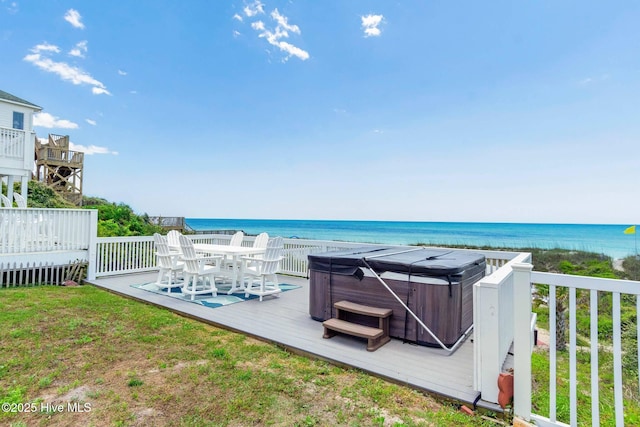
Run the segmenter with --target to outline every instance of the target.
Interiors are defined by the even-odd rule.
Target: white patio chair
[[[242,246],[242,243],[244,239],[244,232],[242,231],[238,231],[231,237],[229,245],[232,246]]]
[[[257,236],[256,237],[253,243],[253,247],[256,248],[266,248],[269,240],[269,236],[266,232],[262,232],[264,233],[261,233]]]
[[[180,252],[180,240],[179,238],[181,234],[179,231],[175,230],[170,230],[167,234],[166,236],[167,242],[169,249],[173,252]]]
[[[0,207],[5,207],[9,208],[13,207],[13,205],[10,199],[6,196],[2,194],[0,194],[0,199],[2,203],[1,202]]]
[[[257,248],[264,249],[266,248],[269,241],[269,237],[268,233],[264,232],[256,236],[252,246],[253,248]],[[263,254],[258,254],[254,255],[251,255],[252,258],[259,259],[263,258]]]
[[[237,267],[232,256],[226,255],[222,263],[222,269],[227,271],[229,274],[233,274],[233,269]],[[242,246],[242,242],[244,238],[244,232],[238,231],[231,237],[229,245],[232,246]]]
[[[25,199],[21,194],[14,192],[13,195],[15,201],[19,209],[20,208],[27,208],[27,204]]]
[[[184,266],[184,262],[179,261],[179,254],[170,252],[166,238],[158,233],[154,233],[154,240],[156,248],[157,263],[159,270],[156,286],[167,289],[167,293],[171,293],[171,288],[182,287],[183,285],[183,278],[182,274]]]
[[[261,302],[264,296],[277,294],[281,292],[278,282],[276,274],[280,267],[281,260],[283,259],[282,254],[284,246],[282,237],[276,237],[268,241],[265,254],[262,258],[255,258],[247,257],[243,259],[248,263],[244,270],[244,275],[248,280],[245,289],[245,297],[252,295],[258,295]]]
[[[181,251],[182,253],[181,258],[184,263],[183,273],[184,277],[182,292],[191,296],[191,300],[194,300],[195,295],[211,293],[213,296],[217,296],[217,289],[215,285],[215,277],[221,274],[221,264],[222,256],[211,256],[203,257],[197,255],[192,241],[183,235],[179,236]]]

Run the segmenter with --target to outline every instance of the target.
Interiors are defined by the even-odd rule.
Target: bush
[[[136,215],[128,205],[121,203],[119,204],[107,202],[104,198],[83,198],[83,207],[89,209],[98,209],[98,237],[126,236],[134,236],[151,235],[156,232],[162,232],[162,228],[156,225],[150,223],[147,215]]]

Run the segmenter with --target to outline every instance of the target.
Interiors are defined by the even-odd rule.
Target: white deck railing
[[[33,169],[34,159],[35,133],[20,130],[0,127],[0,165],[5,174],[25,176]]]
[[[98,238],[97,243],[96,276],[106,276],[129,273],[150,271],[156,269],[155,251],[152,236],[131,236],[129,237],[120,237]],[[367,246],[381,246],[376,244],[298,239],[284,239],[284,258],[281,264],[280,273],[293,276],[308,277],[308,255],[328,251]],[[511,252],[475,250],[487,256],[488,273],[495,271],[504,265],[518,253]],[[232,236],[224,234],[198,234],[187,236],[196,243],[228,244]],[[243,246],[252,246],[255,237],[246,235],[243,241]]]
[[[0,157],[15,159],[23,159],[25,152],[26,131],[1,127],[0,127]]]
[[[475,389],[481,392],[483,401],[498,403],[498,388],[497,381],[514,339],[514,307],[513,302],[516,279],[514,272],[514,266],[531,261],[531,255],[527,253],[522,253],[517,255],[496,270],[490,275],[486,276],[474,285],[474,344],[474,360],[475,368],[474,385]],[[480,311],[479,307],[484,307]]]
[[[0,253],[7,254],[18,254],[28,252],[38,252],[78,250],[88,249],[91,242],[90,235],[92,230],[91,223],[92,211],[88,210],[17,208],[0,208]]]
[[[515,364],[516,394],[514,398],[514,413],[525,419],[533,419],[540,425],[565,426],[567,422],[572,426],[591,424],[593,426],[601,425],[600,416],[600,394],[602,390],[599,383],[600,371],[598,353],[604,349],[611,352],[613,359],[612,365],[615,420],[615,426],[623,426],[625,398],[623,391],[621,326],[621,295],[635,295],[636,305],[636,337],[640,336],[640,324],[638,320],[640,313],[640,282],[634,281],[597,278],[537,272],[532,272],[531,283],[549,285],[548,309],[550,314],[549,373],[549,414],[532,414],[527,402],[531,402],[531,378],[525,371],[520,380],[530,382],[518,387],[518,363],[530,367],[531,359],[528,353],[515,351]],[[563,287],[568,294],[569,302],[569,317],[569,419],[559,421],[557,415],[558,399],[557,384],[567,380],[558,376],[558,352],[556,348],[556,326],[554,321],[557,303],[556,296]],[[589,310],[590,326],[588,349],[590,353],[590,384],[578,384],[577,375],[577,357],[578,351],[576,327],[577,310],[576,295],[578,290],[588,291],[590,304]],[[600,343],[598,336],[598,302],[604,293],[610,294],[612,298],[613,342]],[[578,387],[589,390],[591,405],[591,420],[578,420]],[[524,324],[524,310],[523,305],[528,300],[530,305],[531,285],[526,283],[516,289],[516,314]],[[626,349],[626,351],[636,351],[640,359],[640,343],[637,349]],[[516,329],[516,336],[524,330]]]
[[[34,262],[40,259],[46,262],[62,262],[75,261],[77,257],[88,261],[94,258],[93,252],[95,245],[97,226],[97,210],[69,209],[0,208],[0,261],[6,265],[26,261]],[[90,263],[89,274],[93,274],[92,269],[94,263]]]

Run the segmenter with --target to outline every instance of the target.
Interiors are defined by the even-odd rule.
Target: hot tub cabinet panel
[[[398,297],[405,303],[445,346],[453,345],[473,323],[473,284],[484,276],[486,267],[484,255],[458,250],[441,250],[421,248],[407,248],[371,247],[309,255],[310,279],[310,296],[309,311],[312,318],[320,322],[336,316],[333,304],[338,301],[347,300],[366,305],[392,309],[393,313],[390,319],[390,336],[425,345],[438,346],[438,342],[416,321],[367,268],[368,263]],[[354,316],[348,320],[372,326],[370,318]]]

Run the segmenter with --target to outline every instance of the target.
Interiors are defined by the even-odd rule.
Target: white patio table
[[[233,265],[232,286],[227,294],[245,290],[243,277],[244,273],[244,263],[240,257],[246,256],[259,255],[265,254],[267,248],[258,248],[226,245],[210,244],[194,244],[194,247],[197,252],[205,253],[215,255],[227,255],[231,257]]]

